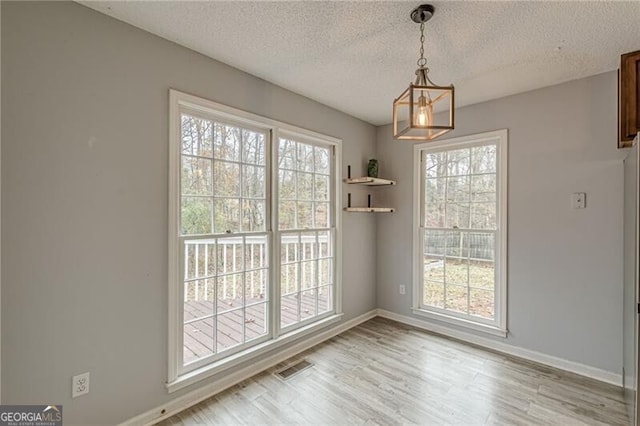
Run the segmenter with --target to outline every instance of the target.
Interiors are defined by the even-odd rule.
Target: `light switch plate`
[[[573,193],[571,199],[572,208],[575,209],[585,209],[586,207],[586,193],[582,192],[578,192],[580,193]]]

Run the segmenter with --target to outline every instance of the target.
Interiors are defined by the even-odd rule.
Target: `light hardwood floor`
[[[325,425],[352,424],[520,424],[525,425],[628,424],[623,395],[620,388],[576,375],[475,347],[381,318],[374,318],[238,385],[231,388],[165,421],[160,425],[241,424],[321,424]],[[316,365],[285,381],[276,377],[273,373],[304,358]]]

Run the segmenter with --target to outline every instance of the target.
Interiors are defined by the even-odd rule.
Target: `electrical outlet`
[[[406,293],[406,289],[405,285],[399,285],[399,292],[401,295],[405,295]]]
[[[72,398],[75,398],[85,394],[89,394],[90,374],[91,373],[88,372],[78,375],[72,377]]]

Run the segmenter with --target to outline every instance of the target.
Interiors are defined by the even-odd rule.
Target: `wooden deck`
[[[184,303],[184,321],[197,320],[184,325],[183,347],[184,353],[184,362],[188,363],[213,354],[221,352],[241,344],[265,335],[268,331],[268,302],[263,298],[247,299],[247,309],[242,309],[242,298],[217,301],[217,316],[205,318],[213,313],[214,301],[188,301]],[[331,309],[331,295],[326,291],[317,297],[317,309],[315,289],[304,293],[284,296],[281,300],[281,326],[285,327],[327,311]]]

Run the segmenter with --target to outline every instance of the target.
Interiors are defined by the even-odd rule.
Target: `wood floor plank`
[[[374,318],[186,410],[160,424],[164,426],[173,425],[351,424],[372,425],[420,424],[439,425],[451,424],[532,425],[628,425],[628,420],[621,389],[611,385],[446,338],[382,318]],[[273,374],[303,358],[315,365],[284,381]]]

